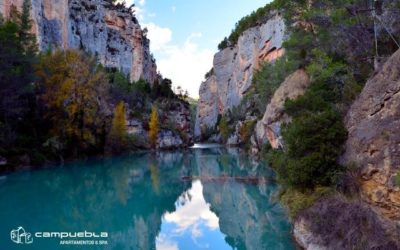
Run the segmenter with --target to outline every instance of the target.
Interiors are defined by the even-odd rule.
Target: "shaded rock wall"
[[[396,233],[396,228],[392,227],[388,221],[382,220],[367,206],[361,202],[357,201],[348,201],[341,197],[337,196],[321,200],[308,209],[302,212],[295,221],[294,230],[294,236],[297,242],[305,249],[377,249],[395,250],[400,248],[400,243],[396,239],[400,234]],[[389,230],[392,235],[387,233]]]
[[[345,146],[346,150],[342,160],[343,163],[348,164],[355,163],[360,170],[360,177],[361,191],[363,199],[370,204],[386,217],[400,222],[400,187],[395,184],[395,176],[400,174],[400,135],[399,131],[400,125],[400,51],[398,51],[386,62],[381,71],[368,81],[364,89],[358,98],[353,104],[348,113],[345,122],[347,128],[349,132],[348,140]]]
[[[142,78],[152,84],[157,77],[157,70],[155,61],[150,52],[149,44],[150,42],[146,37],[137,20],[126,8],[117,8],[108,1],[102,0],[31,0],[31,14],[33,22],[33,32],[36,34],[40,50],[47,50],[49,47],[83,49],[92,54],[98,57],[100,63],[107,67],[119,69],[133,81],[136,81]],[[12,4],[19,8],[22,6],[23,0],[2,0],[0,3],[0,13],[7,18]]]

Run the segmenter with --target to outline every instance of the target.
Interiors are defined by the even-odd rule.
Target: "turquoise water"
[[[291,237],[291,226],[284,211],[275,198],[277,189],[272,171],[262,164],[251,160],[237,150],[216,147],[210,148],[200,148],[183,152],[147,153],[139,153],[128,156],[69,163],[62,167],[56,167],[40,170],[16,173],[0,178],[0,249],[41,249],[158,249],[163,250],[188,249],[295,249]],[[18,243],[11,240],[11,230],[15,230],[12,238]]]

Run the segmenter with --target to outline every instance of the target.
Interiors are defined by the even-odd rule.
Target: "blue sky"
[[[228,35],[236,22],[242,17],[248,14],[269,2],[268,0],[250,0],[248,1],[238,0],[131,0],[126,0],[127,5],[135,2],[137,10],[136,14],[142,26],[149,28],[148,36],[151,41],[151,49],[157,61],[158,68],[164,77],[172,79],[175,87],[179,86],[189,91],[190,96],[197,98],[199,86],[204,79],[204,75],[212,66],[213,55],[217,50],[217,45],[224,37]]]

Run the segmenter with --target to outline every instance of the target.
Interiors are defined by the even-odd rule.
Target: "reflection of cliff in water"
[[[15,177],[11,176],[0,185],[0,194],[4,197],[15,189],[21,190],[18,195],[7,199],[10,204],[18,204],[17,199],[29,205],[29,213],[26,212],[27,206],[6,206],[6,202],[0,198],[0,203],[4,205],[0,214],[0,218],[15,218],[17,214],[30,231],[46,231],[50,230],[75,231],[81,231],[108,232],[109,237],[107,249],[155,249],[155,239],[161,227],[162,215],[167,211],[175,211],[175,202],[178,198],[191,184],[180,181],[180,177],[185,170],[183,154],[161,154],[156,156],[149,154],[135,154],[127,157],[116,157],[104,160],[94,160],[70,164],[66,167],[47,169],[21,175]],[[37,249],[45,249],[58,243],[49,240],[34,243]],[[4,221],[3,229],[14,227],[15,221],[10,221],[9,225]]]
[[[226,182],[224,177],[219,181],[203,181],[203,193],[207,202],[211,204],[212,211],[216,213],[219,218],[219,225],[222,232],[227,235],[226,240],[232,247],[239,249],[289,249],[293,247],[291,242],[284,242],[288,237],[291,229],[284,212],[275,199],[277,187],[273,180],[273,172],[260,163],[251,162],[249,158],[234,149],[224,149],[220,148],[197,152],[196,158],[199,176],[243,176],[254,177],[258,176],[262,178],[258,185],[247,185],[231,179]],[[276,242],[282,242],[279,246]]]
[[[213,239],[208,237],[222,235],[230,246],[240,249],[290,249],[291,245],[283,245],[290,237],[289,233],[290,227],[280,207],[273,201],[272,197],[276,190],[276,186],[273,182],[273,173],[261,164],[253,162],[235,149],[214,148],[190,150],[179,152],[145,153],[99,160],[80,161],[64,167],[54,168],[11,175],[0,182],[0,219],[2,223],[0,235],[8,235],[11,229],[15,227],[16,219],[31,232],[50,231],[48,230],[74,232],[81,231],[108,232],[108,246],[92,249],[156,249],[158,236],[165,226],[177,226],[188,223],[186,212],[194,218],[200,217],[195,222],[203,223],[205,214],[207,229],[203,228],[204,242]],[[262,181],[256,185],[239,182],[225,176],[262,176]],[[36,242],[32,245],[34,249],[53,249],[57,239]],[[218,177],[209,181],[196,179],[203,176]],[[5,249],[12,249],[14,242],[5,242]],[[182,176],[193,177],[194,181],[182,181]],[[178,244],[188,239],[174,237]],[[168,232],[176,229],[170,227]],[[199,204],[203,210],[199,211]]]

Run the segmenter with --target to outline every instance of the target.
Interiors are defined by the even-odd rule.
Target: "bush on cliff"
[[[334,181],[337,174],[344,169],[336,163],[337,158],[341,153],[341,148],[347,137],[347,133],[343,123],[343,119],[337,105],[343,102],[343,88],[349,81],[353,81],[352,75],[345,64],[334,60],[324,53],[314,50],[313,55],[314,59],[307,67],[306,69],[312,80],[312,84],[303,96],[301,96],[294,100],[287,100],[285,104],[285,112],[292,118],[292,122],[283,126],[282,134],[285,145],[284,151],[273,153],[269,153],[268,157],[271,164],[277,171],[280,180],[288,186],[302,190],[307,189],[312,189],[316,186],[321,186],[331,185]]]
[[[218,124],[218,126],[220,133],[222,137],[223,142],[226,142],[228,139],[231,132],[231,129],[230,129],[227,116],[223,115],[220,120]]]

